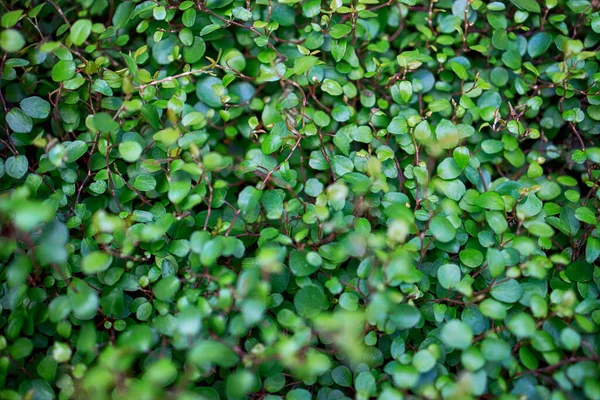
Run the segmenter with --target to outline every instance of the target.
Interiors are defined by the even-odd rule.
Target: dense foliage
[[[600,55],[600,3],[596,0],[425,1],[409,0],[189,0],[131,1],[109,0],[3,0],[1,21],[0,200],[0,399],[281,399],[294,400],[452,398],[600,399],[600,232],[598,228],[600,171]]]

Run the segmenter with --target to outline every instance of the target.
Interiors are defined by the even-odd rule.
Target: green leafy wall
[[[425,1],[409,0],[146,0],[1,0],[0,47],[0,399],[202,399],[327,400],[350,399],[600,399],[600,231],[598,227],[600,103],[600,2],[596,0]]]

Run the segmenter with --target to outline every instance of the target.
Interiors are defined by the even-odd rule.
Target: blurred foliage
[[[598,228],[600,136],[600,2],[596,0],[425,1],[409,0],[190,0],[130,1],[108,0],[2,0],[0,80],[0,399],[320,399],[600,399],[600,232]]]

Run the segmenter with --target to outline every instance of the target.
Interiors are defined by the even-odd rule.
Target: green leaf
[[[134,352],[148,352],[150,349],[153,343],[152,331],[148,325],[137,325],[129,326],[125,332],[119,336],[117,343],[119,346],[127,351]]]
[[[394,308],[394,312],[391,316],[391,320],[396,326],[399,330],[409,329],[417,325],[421,320],[422,316],[420,311],[416,308],[412,306],[405,304],[400,304]]]
[[[209,107],[216,108],[222,108],[221,97],[217,95],[213,89],[213,85],[217,85],[222,84],[221,80],[215,77],[208,77],[197,81],[196,92],[199,99],[203,102]]]
[[[103,94],[103,95],[108,96],[112,96],[113,94],[112,88],[110,88],[110,87],[106,81],[101,79],[96,79],[92,85],[92,91]]]
[[[103,272],[109,268],[111,264],[113,259],[111,255],[107,253],[99,251],[95,251],[88,254],[83,258],[82,265],[82,269],[84,273],[89,274],[95,274],[99,272]]]
[[[351,372],[348,367],[342,365],[333,369],[331,373],[332,378],[334,382],[340,386],[345,387],[352,387],[352,376]]]
[[[92,29],[92,22],[87,19],[80,19],[75,22],[71,27],[70,36],[71,41],[77,46],[80,46],[87,40],[91,33]]]
[[[182,124],[185,126],[196,125],[205,124],[206,120],[206,119],[203,113],[197,112],[193,112],[187,113],[182,119]]]
[[[238,200],[238,204],[242,213],[242,217],[249,223],[255,222],[258,217],[260,213],[260,200],[263,192],[252,187],[248,186],[240,193]]]
[[[535,194],[530,194],[525,197],[525,199],[518,204],[516,209],[519,214],[527,217],[531,217],[537,215],[542,209],[543,205],[541,201],[537,197]]]
[[[153,288],[153,292],[156,298],[163,301],[170,301],[176,294],[179,290],[181,284],[178,278],[172,275],[168,277],[160,279],[157,284]]]
[[[68,362],[71,358],[72,354],[72,349],[68,345],[64,343],[57,342],[53,344],[52,357],[57,363],[64,363]]]
[[[460,64],[456,62],[452,62],[451,61],[450,66],[452,70],[461,80],[465,80],[468,79],[468,74],[465,68]]]
[[[375,379],[371,373],[367,371],[363,371],[356,377],[355,382],[355,388],[358,394],[361,394],[365,396],[370,396],[374,395],[377,391],[377,383]]]
[[[141,174],[134,179],[133,185],[135,188],[141,191],[150,191],[155,189],[156,185],[156,181],[154,177],[150,175],[146,174]]]
[[[33,123],[30,117],[19,108],[12,108],[6,115],[6,121],[11,130],[17,133],[30,133],[33,127]]]
[[[33,344],[30,339],[26,338],[18,338],[12,345],[10,348],[10,354],[14,360],[21,360],[27,357],[32,353],[33,349]]]
[[[190,353],[190,360],[196,364],[201,366],[214,364],[222,367],[229,368],[234,366],[239,362],[239,358],[235,352],[231,348],[220,342],[211,340],[203,340],[196,344]]]
[[[395,364],[391,373],[395,386],[402,388],[410,388],[415,386],[419,380],[420,373],[412,366],[408,365]]]
[[[456,164],[461,170],[465,168],[469,165],[470,159],[471,158],[469,149],[465,147],[458,147],[454,149],[453,154],[453,158]]]
[[[15,179],[21,179],[27,173],[29,165],[28,160],[24,155],[19,155],[17,156],[12,156],[6,159],[5,168],[7,175]]]
[[[97,292],[88,285],[85,281],[78,279],[73,279],[68,289],[68,295],[70,303],[70,307],[75,318],[82,320],[88,320],[93,319],[96,315],[99,304],[99,300]]]
[[[443,179],[447,180],[451,180],[456,178],[461,175],[462,170],[457,164],[453,158],[446,158],[438,165],[437,170],[438,176]]]
[[[137,161],[141,155],[143,150],[141,145],[139,143],[131,141],[126,141],[128,142],[123,142],[119,144],[118,149],[121,156],[125,161],[132,163]]]
[[[333,26],[332,27],[329,32],[329,35],[335,39],[341,39],[341,38],[346,36],[352,31],[352,27],[350,25],[346,24],[337,24]]]
[[[509,68],[515,70],[519,69],[521,66],[521,55],[515,50],[511,49],[503,53],[502,57],[501,57],[504,64]]]
[[[221,29],[221,25],[217,24],[210,24],[205,26],[203,26],[205,27],[201,30],[200,35],[203,36],[207,35],[220,29]]]
[[[400,97],[404,103],[410,102],[408,101],[411,100],[413,92],[412,87],[412,85],[410,81],[402,81],[401,83],[400,81],[398,88],[400,96]]]
[[[44,380],[49,381],[53,381],[55,377],[57,368],[57,363],[52,357],[46,356],[40,362],[37,367],[36,371]]]
[[[51,107],[49,102],[37,96],[31,96],[33,97],[28,97],[21,100],[19,105],[22,111],[30,117],[38,119],[44,119],[48,117],[50,113]]]
[[[423,120],[415,127],[414,131],[414,135],[416,139],[422,142],[426,141],[430,138],[431,134],[431,129],[429,124],[427,120]]]
[[[535,58],[539,57],[546,53],[552,43],[552,37],[549,33],[545,32],[539,32],[532,36],[529,40],[527,46],[527,51],[530,57]]]
[[[478,249],[468,248],[467,249],[461,250],[459,254],[460,261],[466,266],[470,268],[475,268],[482,264],[484,258],[482,253]]]
[[[492,42],[495,48],[499,50],[506,50],[509,42],[508,35],[504,30],[500,29],[497,29],[493,31]]]
[[[188,180],[182,180],[180,181],[172,181],[169,185],[168,198],[172,203],[177,204],[181,203],[189,193],[191,189],[191,182]]]
[[[413,366],[421,373],[425,373],[429,371],[434,367],[436,363],[436,359],[429,350],[425,349],[423,350],[419,350],[414,356],[412,362]]]
[[[15,53],[21,50],[26,44],[26,42],[22,35],[20,31],[13,29],[5,29],[0,34],[0,47],[5,51],[9,53]]]
[[[92,122],[95,129],[100,132],[105,132],[114,133],[120,126],[106,113],[98,113],[92,117]]]
[[[519,349],[519,357],[523,365],[530,370],[534,370],[538,368],[539,362],[534,353],[528,346],[524,346]]]
[[[481,145],[482,149],[485,153],[492,154],[498,153],[498,152],[502,151],[503,147],[504,147],[503,142],[493,139],[489,139],[484,141]]]
[[[510,357],[511,353],[511,347],[504,341],[500,339],[494,338],[487,338],[482,341],[481,350],[482,354],[487,360],[500,362],[506,360]]]
[[[207,0],[206,5],[207,9],[215,9],[222,8],[230,4],[233,0]]]
[[[486,211],[485,215],[486,221],[492,229],[497,235],[500,235],[507,230],[508,224],[505,217],[503,213],[498,211]],[[485,199],[485,203],[481,203],[493,207],[494,207],[494,203],[490,202],[490,199]]]
[[[565,271],[566,276],[572,281],[577,282],[589,282],[593,277],[594,266],[589,263],[584,261],[578,261],[568,265]]]
[[[255,375],[248,371],[244,370],[239,370],[231,374],[227,379],[226,387],[227,399],[238,399],[247,398],[247,394],[251,391],[254,385],[255,381]],[[300,390],[299,388],[294,390]]]
[[[342,88],[339,83],[331,79],[327,78],[323,82],[321,89],[326,92],[333,96],[338,96],[342,94],[343,92]]]
[[[591,236],[590,236],[587,241],[586,250],[586,261],[591,264],[595,262],[600,256],[600,240]]]
[[[466,324],[457,320],[452,320],[445,325],[442,329],[440,337],[445,345],[450,348],[467,349],[471,344],[473,340],[473,333],[470,327]]]
[[[597,218],[593,211],[586,207],[580,207],[575,210],[575,216],[578,220],[592,225],[596,225],[597,221],[596,222]]]
[[[498,193],[492,192],[485,192],[479,196],[475,202],[475,205],[482,208],[490,210],[495,210],[504,211],[504,202],[502,198]]]
[[[224,54],[221,60],[221,65],[228,68],[231,68],[236,71],[243,71],[246,65],[246,60],[243,54],[237,50],[231,49]]]
[[[303,75],[307,73],[313,66],[317,64],[318,58],[314,56],[304,56],[298,58],[294,60],[294,73],[297,75]]]
[[[66,149],[66,157],[65,161],[68,163],[73,162],[77,160],[85,154],[88,150],[88,144],[83,141],[79,140],[75,140],[67,145],[65,151]]]
[[[153,15],[154,19],[159,20],[164,20],[166,17],[166,11],[165,7],[161,6],[160,6],[153,8]]]
[[[581,335],[576,331],[570,327],[566,327],[561,331],[560,336],[560,341],[563,348],[570,351],[576,351],[580,347],[581,343]]]
[[[290,260],[289,262],[290,268],[294,275],[299,277],[311,275],[313,273],[318,270],[319,265],[314,265],[314,263],[310,263],[307,259],[307,255],[299,251],[292,251],[290,254]]]
[[[242,7],[235,7],[232,11],[233,14],[236,19],[239,19],[245,21],[249,21],[252,17],[252,12]]]
[[[523,293],[523,289],[517,281],[513,279],[509,279],[493,286],[491,290],[491,294],[494,299],[507,303],[514,303],[518,301],[521,297]]]
[[[452,122],[445,119],[442,119],[435,128],[436,136],[440,146],[445,149],[451,149],[457,146],[460,138],[458,129],[456,127]]]
[[[74,77],[76,72],[76,66],[75,62],[68,60],[61,60],[56,63],[52,69],[52,79],[56,82],[62,82],[70,79]]]
[[[294,305],[298,314],[303,317],[308,318],[313,318],[320,314],[321,311],[327,308],[327,299],[322,290],[316,286],[310,285],[304,287],[297,292],[294,297]]]
[[[507,322],[507,326],[510,331],[520,339],[532,336],[536,330],[536,324],[534,319],[529,315],[525,313],[521,312],[517,312],[510,317]]]
[[[6,12],[2,15],[1,20],[1,26],[4,28],[11,28],[18,23],[18,22],[23,14],[23,10],[13,10],[15,11]]]
[[[261,148],[264,154],[271,154],[279,150],[283,143],[283,139],[280,135],[275,133],[271,133],[265,137],[262,143]]]
[[[228,158],[222,156],[218,153],[214,152],[209,152],[203,156],[202,162],[204,167],[207,171],[214,171],[222,169],[227,167],[230,162]]]
[[[531,340],[531,343],[534,349],[541,352],[546,352],[554,350],[556,347],[553,337],[547,332],[543,330],[537,330],[534,334]]]
[[[438,270],[437,275],[439,283],[446,289],[450,289],[455,288],[460,281],[461,277],[461,273],[460,269],[457,265],[453,264],[443,264]]]
[[[492,248],[487,248],[487,262],[488,268],[493,278],[500,276],[505,271],[506,261],[504,257],[500,251],[496,249]]]
[[[112,24],[118,29],[123,28],[128,23],[132,16],[135,6],[135,4],[131,1],[126,1],[119,4],[116,9],[112,19]]]
[[[342,39],[333,42],[331,51],[332,55],[336,62],[340,62],[344,57],[348,48],[346,39]]]
[[[541,11],[540,7],[537,1],[535,0],[510,0],[511,2],[521,9],[527,11],[535,13],[540,13]]]
[[[153,139],[158,142],[162,143],[163,145],[168,146],[172,145],[177,142],[180,137],[180,131],[172,127],[168,127],[170,128],[163,129],[157,132],[153,135]]]
[[[435,216],[431,221],[430,225],[430,229],[436,240],[446,243],[451,241],[455,238],[456,234],[456,230],[450,221],[446,217],[442,216]]]

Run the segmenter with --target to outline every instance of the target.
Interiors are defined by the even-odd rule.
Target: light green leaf
[[[450,242],[455,238],[456,234],[456,230],[450,221],[446,217],[442,216],[435,216],[431,221],[430,225],[430,229],[436,240],[443,242]]]
[[[121,156],[125,161],[132,163],[137,161],[141,155],[143,150],[141,145],[139,143],[132,141],[126,141],[128,142],[123,142],[119,144],[118,149]]]
[[[73,43],[77,46],[81,46],[88,38],[91,33],[92,29],[92,22],[87,19],[80,19],[75,22],[71,27],[70,38]]]

